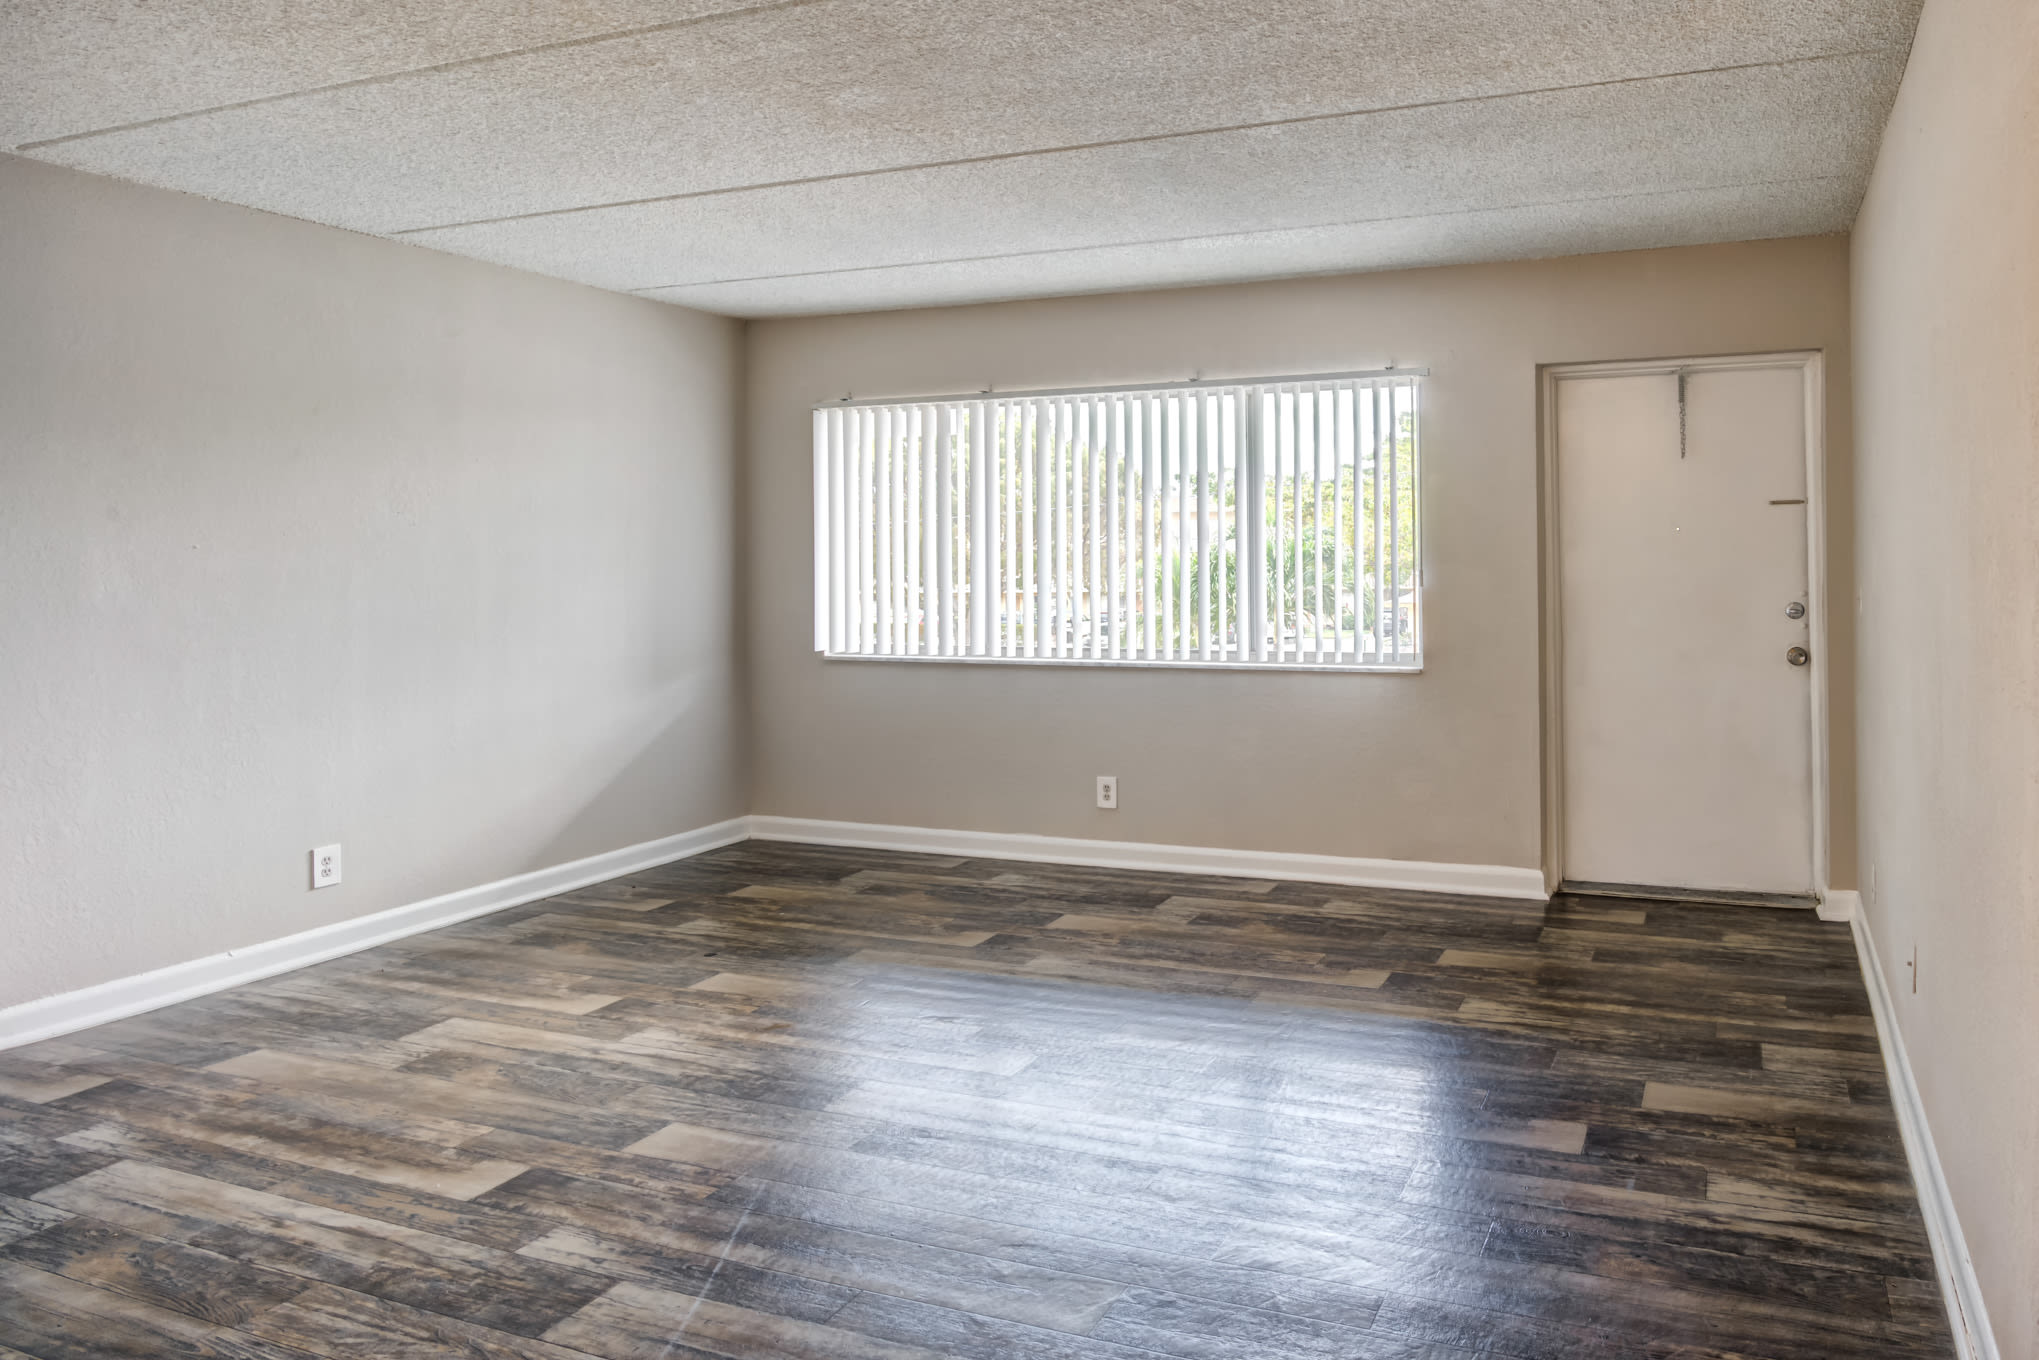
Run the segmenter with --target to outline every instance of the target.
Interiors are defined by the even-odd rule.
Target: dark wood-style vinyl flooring
[[[1370,1360],[1946,1357],[1951,1346],[1848,932],[1807,912],[1561,897],[1550,905],[752,842],[0,1056],[0,1357],[644,1357],[980,1357],[984,1360]]]

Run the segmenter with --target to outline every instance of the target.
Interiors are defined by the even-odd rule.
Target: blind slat
[[[1160,403],[1157,397],[1139,402],[1143,433],[1141,494],[1140,499],[1141,535],[1141,574],[1142,658],[1157,659],[1160,634],[1160,601],[1157,589],[1161,533],[1159,521],[1161,437],[1159,417]]]
[[[1012,629],[1016,612],[1013,600],[1014,582],[1016,578],[1016,546],[1017,542],[1015,468],[1013,429],[1013,409],[1002,403],[999,407],[1000,452],[999,456],[1001,496],[1003,505],[1002,568],[999,583],[999,633],[1002,654],[1009,657],[1016,654]]]
[[[892,650],[892,599],[896,578],[893,570],[892,549],[892,467],[891,448],[893,435],[894,413],[888,409],[880,411],[875,455],[874,498],[877,507],[876,514],[874,565],[874,593],[877,602],[876,625],[879,653],[889,655]]]
[[[1028,464],[1034,479],[1028,503],[1035,507],[1030,575],[1032,592],[1027,655],[1031,657],[1044,654],[1047,640],[1050,565],[1053,551],[1052,500],[1049,489],[1047,460],[1050,426],[1046,404],[1037,402],[1031,405],[1028,421],[1028,437],[1025,442],[1029,452]]]
[[[813,619],[817,650],[827,650],[834,642],[830,621],[828,560],[834,535],[829,513],[830,501],[825,494],[816,496],[813,507],[813,560],[814,580]],[[830,477],[831,447],[828,435],[829,413],[817,410],[813,415],[812,447],[813,471],[816,487],[826,487]]]
[[[988,537],[986,531],[988,513],[985,468],[985,442],[986,404],[979,402],[971,409],[968,418],[969,440],[969,464],[970,545],[968,582],[970,610],[968,655],[983,655],[988,653],[987,637]]]
[[[922,535],[923,503],[923,451],[926,443],[924,410],[910,411],[902,453],[904,474],[901,480],[901,513],[900,528],[905,564],[902,586],[899,649],[903,654],[918,654],[922,651],[921,630],[923,587]]]
[[[1248,522],[1248,559],[1251,569],[1251,613],[1249,621],[1252,634],[1253,659],[1264,662],[1268,659],[1267,630],[1265,527],[1265,498],[1266,394],[1254,391],[1249,398],[1248,427],[1249,451],[1247,518]]]
[[[1332,607],[1336,640],[1333,660],[1342,664],[1349,660],[1344,623],[1346,536],[1344,530],[1346,497],[1345,493],[1346,471],[1351,456],[1350,394],[1343,389],[1333,393],[1334,433],[1332,535]]]
[[[1387,579],[1389,583],[1389,630],[1394,656],[1399,657],[1401,650],[1400,520],[1399,513],[1400,454],[1400,394],[1391,389],[1391,406],[1393,410],[1389,429],[1388,500],[1389,543]]]
[[[1326,613],[1326,572],[1324,552],[1327,536],[1325,524],[1325,501],[1326,451],[1332,440],[1328,432],[1323,389],[1311,393],[1313,429],[1312,438],[1312,531],[1310,540],[1313,619],[1312,629],[1315,660],[1324,660],[1328,623]]]
[[[956,411],[944,407],[939,413],[940,426],[935,453],[937,470],[936,487],[937,514],[934,520],[929,546],[938,558],[938,624],[933,653],[946,656],[955,654],[954,560],[957,538],[954,520],[951,445]]]
[[[1235,421],[1231,416],[1232,404],[1227,395],[1221,393],[1213,397],[1215,468],[1215,489],[1213,495],[1218,521],[1214,527],[1216,555],[1212,568],[1215,594],[1214,615],[1214,650],[1219,659],[1226,657],[1231,608],[1230,596],[1232,572],[1228,569],[1226,547],[1228,536],[1237,534],[1233,524],[1234,516],[1228,506],[1236,507],[1236,493],[1228,500],[1235,463],[1229,452]]]
[[[1298,392],[1298,540],[1297,544],[1298,578],[1298,650],[1307,652],[1314,658],[1320,649],[1320,608],[1316,592],[1318,572],[1313,553],[1319,530],[1318,499],[1321,472],[1318,463],[1316,391],[1306,388]],[[1308,461],[1308,481],[1303,480],[1305,456]]]
[[[1125,455],[1122,403],[1115,399],[1106,398],[1107,419],[1108,533],[1107,576],[1108,603],[1106,611],[1109,657],[1118,660],[1122,655],[1124,604],[1121,552],[1121,535],[1125,517],[1122,481],[1122,473]]]
[[[1416,462],[1421,444],[1421,405],[1417,388],[1413,382],[1406,387],[1406,400],[1408,409],[1410,456],[1406,517],[1408,524],[1410,566],[1407,582],[1409,598],[1406,628],[1410,641],[1409,653],[1419,654],[1422,634],[1421,612],[1423,595],[1422,518],[1422,498]]]
[[[1387,575],[1387,534],[1381,531],[1388,526],[1381,518],[1388,501],[1380,491],[1380,472],[1387,458],[1387,402],[1381,399],[1390,395],[1374,388],[1374,625],[1370,630],[1370,648],[1376,657],[1387,648],[1387,594],[1390,590]]]
[[[1210,485],[1212,454],[1211,427],[1211,406],[1208,398],[1198,395],[1190,403],[1196,415],[1195,499],[1197,518],[1195,539],[1197,555],[1193,579],[1197,633],[1196,646],[1198,658],[1206,661],[1211,658],[1210,634],[1213,620],[1209,516],[1211,508]]]
[[[1189,484],[1186,445],[1186,399],[1176,395],[1165,402],[1168,433],[1167,503],[1166,516],[1171,538],[1163,558],[1164,589],[1167,599],[1168,634],[1163,654],[1170,659],[1184,659],[1184,648],[1190,634],[1186,596],[1187,578],[1185,559],[1189,551],[1187,535],[1191,521],[1184,504]]]
[[[1078,402],[1070,401],[1061,404],[1061,437],[1057,445],[1057,481],[1060,488],[1058,527],[1060,542],[1056,604],[1057,610],[1056,629],[1058,655],[1075,657],[1073,614],[1078,591],[1077,544],[1080,534],[1080,477],[1077,470],[1080,432],[1080,408]]]
[[[1084,488],[1082,453],[1086,421],[1084,400],[1075,399],[1066,404],[1067,432],[1063,478],[1066,488],[1064,522],[1065,526],[1064,581],[1059,599],[1063,612],[1059,628],[1064,656],[1081,657],[1083,634],[1081,623],[1083,580]]]
[[[870,473],[868,465],[871,429],[876,414],[868,411],[852,412],[855,423],[855,447],[851,465],[852,471],[851,501],[857,524],[853,547],[856,558],[849,609],[851,632],[856,652],[869,651],[867,594],[872,577],[871,564],[869,497]]]

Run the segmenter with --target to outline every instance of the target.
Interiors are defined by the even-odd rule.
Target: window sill
[[[1056,667],[1110,670],[1125,669],[1169,669],[1185,671],[1254,671],[1275,673],[1416,675],[1423,672],[1422,658],[1418,655],[1391,660],[1338,663],[1068,658],[1060,657],[951,657],[902,654],[843,654],[822,652],[815,654],[825,661],[899,663],[973,666]]]

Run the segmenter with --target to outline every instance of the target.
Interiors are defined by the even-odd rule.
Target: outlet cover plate
[[[316,848],[311,851],[311,888],[316,889],[338,885],[342,880],[342,846],[335,844]]]

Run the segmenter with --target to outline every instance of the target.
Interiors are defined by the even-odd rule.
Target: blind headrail
[[[1287,375],[1210,378],[1170,383],[1141,383],[1109,386],[1024,389],[990,389],[970,393],[926,396],[845,397],[814,402],[812,410],[821,411],[877,406],[935,406],[983,401],[1000,401],[1140,393],[1157,393],[1336,382],[1396,381],[1429,377],[1428,367],[1397,368]]]

